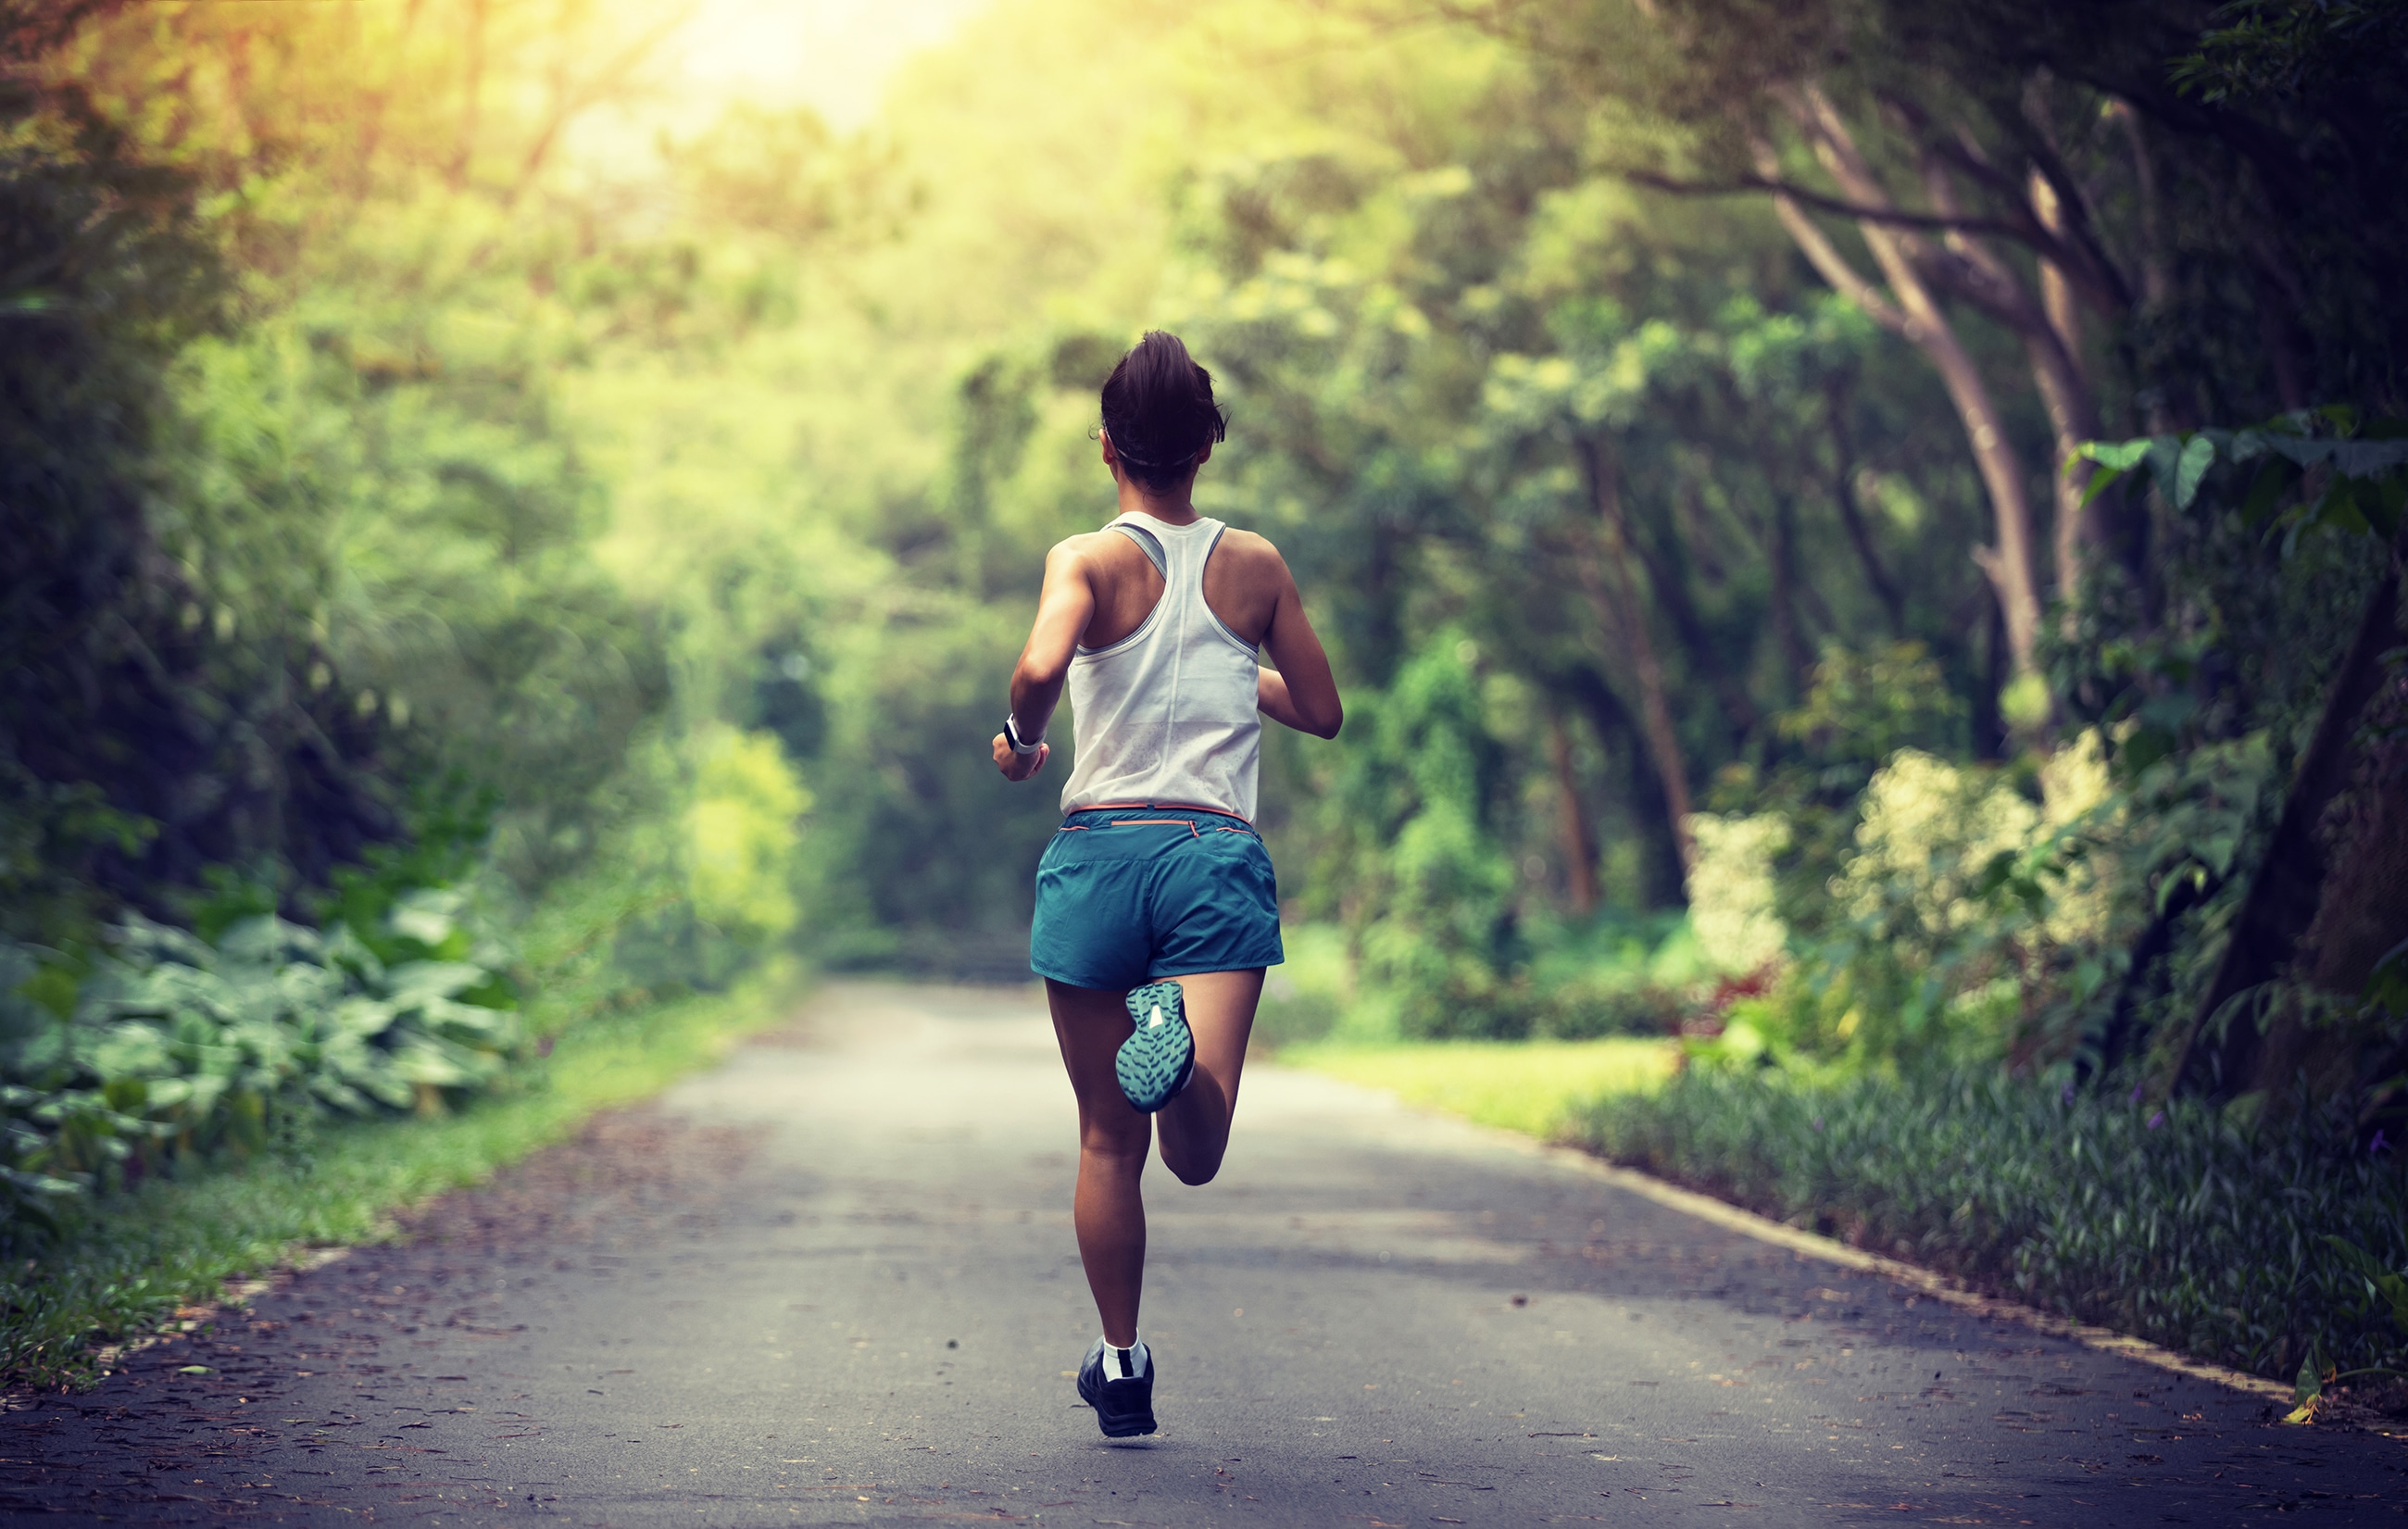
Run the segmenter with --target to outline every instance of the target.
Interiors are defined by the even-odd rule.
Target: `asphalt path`
[[[1074,1114],[1034,992],[861,984],[825,989],[799,1018],[704,1075],[418,1217],[410,1236],[290,1278],[194,1336],[142,1351],[92,1393],[16,1399],[0,1418],[0,1518],[12,1522],[573,1523],[693,1526],[1003,1522],[1094,1525],[2126,1523],[2394,1522],[2408,1515],[2408,1447],[2385,1436],[2275,1426],[2262,1399],[2093,1350],[1699,1220],[1492,1136],[1335,1082],[1267,1065],[1251,1070],[1221,1179],[1198,1190],[1150,1173],[1152,1254],[1143,1330],[1158,1359],[1156,1436],[1106,1442],[1074,1395],[1071,1374],[1096,1330],[1068,1228]]]

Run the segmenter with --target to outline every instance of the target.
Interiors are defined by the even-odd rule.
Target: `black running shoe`
[[[1116,1054],[1116,1077],[1128,1101],[1141,1113],[1152,1114],[1162,1108],[1189,1081],[1194,1063],[1194,1040],[1183,1014],[1183,995],[1177,982],[1164,981],[1144,985],[1130,992],[1125,1001],[1136,1028]]]
[[[1081,1367],[1077,1381],[1079,1395],[1096,1411],[1099,1428],[1106,1436],[1117,1438],[1154,1434],[1157,1427],[1151,1403],[1154,1368],[1149,1348],[1141,1372],[1126,1374],[1127,1350],[1111,1350],[1099,1339]]]

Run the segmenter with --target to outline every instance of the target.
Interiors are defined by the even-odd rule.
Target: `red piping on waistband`
[[[1198,804],[1142,802],[1096,804],[1072,809],[1074,814],[1094,811],[1153,809],[1199,812],[1232,820],[1243,827],[1214,826],[1214,832],[1242,833],[1258,836],[1249,821],[1237,813]],[[1066,822],[1058,831],[1088,831],[1093,828],[1146,825],[1179,825],[1190,827],[1192,836],[1200,837],[1202,829],[1191,820],[1183,818],[1156,818],[1151,819],[1123,820],[1118,823],[1100,825],[1073,825]]]
[[[1102,803],[1086,805],[1071,809],[1073,813],[1101,810],[1154,809],[1201,812],[1251,823],[1240,814],[1229,810],[1198,804],[1159,801]]]

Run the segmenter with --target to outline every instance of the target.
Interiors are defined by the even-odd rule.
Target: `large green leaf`
[[[386,999],[400,1009],[420,1007],[436,1000],[448,999],[485,982],[491,975],[486,969],[472,963],[451,961],[418,961],[396,965],[389,970],[384,986]]]

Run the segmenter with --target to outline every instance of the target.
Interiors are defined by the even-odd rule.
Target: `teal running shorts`
[[[1260,838],[1240,819],[1186,807],[1091,808],[1071,813],[1050,841],[1038,867],[1030,965],[1038,975],[1082,988],[1123,992],[1168,977],[1268,966],[1283,962],[1273,865]]]

